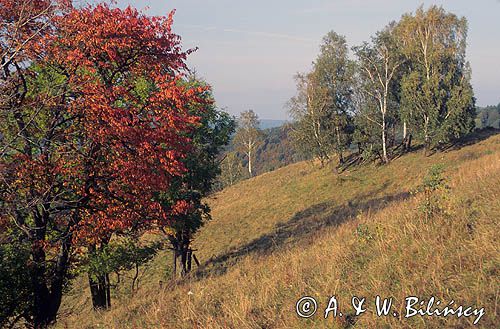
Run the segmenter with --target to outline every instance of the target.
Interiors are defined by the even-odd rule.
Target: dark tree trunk
[[[182,272],[182,276],[184,276],[188,273],[187,266],[187,252],[188,252],[186,247],[184,246],[182,246],[181,253],[181,258]]]
[[[200,266],[200,264],[195,254],[193,253],[192,252],[192,257],[198,267]]]
[[[33,313],[33,323],[35,328],[43,328],[47,326],[55,320],[55,314],[51,314],[49,306],[49,298],[50,294],[45,277],[46,271],[45,259],[46,257],[43,247],[34,245],[32,252],[33,261],[32,280],[34,296]]]
[[[175,236],[170,236],[169,238],[172,245],[173,255],[173,264],[172,279],[176,280],[177,274],[177,258],[180,258],[180,268],[181,276],[187,275],[191,269],[191,257],[192,251],[190,248],[190,241],[189,234],[185,232],[180,232]]]
[[[406,145],[405,144],[405,149],[406,151],[410,151],[411,150],[412,134],[409,134],[407,138]]]
[[[39,228],[34,235],[35,239],[32,242],[32,253],[33,265],[31,273],[31,279],[33,286],[33,292],[34,296],[33,305],[33,324],[34,328],[45,328],[56,321],[57,313],[61,304],[63,289],[66,278],[71,244],[71,234],[68,234],[66,238],[62,242],[56,261],[55,267],[49,278],[49,273],[47,273],[47,263],[46,254],[40,241],[45,241],[45,224],[48,219],[43,217],[49,215],[43,213],[35,216],[35,224]]]
[[[138,284],[137,280],[139,275],[139,263],[136,263],[135,266],[135,273],[132,282],[132,291],[133,293],[135,288],[136,289],[138,288]],[[136,283],[137,281],[137,285]]]
[[[391,128],[390,145],[391,148],[395,146],[396,142],[396,126],[393,124]]]
[[[339,158],[339,163],[341,166],[344,162],[343,154],[342,149],[341,141],[340,136],[340,130],[338,126],[336,126],[336,131],[337,143],[337,147]]]
[[[47,284],[45,260],[45,253],[41,247],[33,251],[34,266],[32,274],[32,279],[34,296],[33,313],[33,324],[35,328],[44,328],[55,321],[62,299],[63,287],[67,269],[67,253],[63,251],[58,257],[57,263],[54,276],[51,280],[50,286]]]
[[[109,278],[109,274],[100,275],[94,278],[90,273],[88,276],[91,293],[91,297],[93,305],[94,310],[108,310],[111,306],[110,289]]]
[[[411,149],[412,135],[410,132],[403,140],[403,151],[405,152],[409,152]]]
[[[110,284],[109,277],[109,273],[100,273],[96,275],[88,273],[88,277],[91,295],[91,298],[94,310],[106,310],[111,307]],[[89,253],[93,254],[96,250],[96,245],[91,245],[93,246],[89,246]],[[103,241],[101,245],[101,249],[108,243],[109,239]]]
[[[94,310],[96,310],[96,306],[100,304],[99,299],[99,285],[97,281],[93,279],[91,275],[89,272],[88,277],[89,284],[91,295],[92,304],[94,308]]]

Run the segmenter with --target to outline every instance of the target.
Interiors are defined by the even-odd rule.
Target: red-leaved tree
[[[148,229],[154,225],[166,225],[181,204],[165,208],[158,202],[158,192],[169,189],[172,178],[185,172],[182,159],[190,147],[189,133],[198,123],[198,117],[187,112],[187,107],[201,91],[178,83],[186,69],[185,60],[190,51],[182,51],[179,37],[171,31],[173,12],[166,17],[149,17],[129,7],[123,10],[100,4],[77,9],[70,8],[50,19],[50,29],[40,38],[33,39],[24,46],[30,57],[22,62],[26,67],[26,99],[15,108],[6,105],[1,114],[7,119],[2,127],[2,146],[5,150],[0,161],[1,222],[30,248],[29,270],[33,299],[31,309],[22,316],[36,327],[43,327],[55,321],[64,287],[69,278],[69,271],[78,252],[91,252],[105,245],[113,235]],[[94,305],[109,307],[109,281],[90,279]]]

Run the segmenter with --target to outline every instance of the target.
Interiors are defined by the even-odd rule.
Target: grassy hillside
[[[446,304],[453,299],[457,304],[486,308],[478,327],[493,328],[499,323],[500,277],[500,136],[485,132],[475,139],[445,152],[426,157],[419,151],[394,160],[387,166],[362,166],[337,175],[331,167],[319,168],[306,162],[297,163],[242,182],[219,193],[211,201],[214,219],[198,234],[194,247],[198,249],[197,255],[204,264],[197,273],[177,284],[159,286],[159,280],[165,280],[164,264],[171,260],[162,255],[153,262],[141,281],[141,288],[132,296],[122,293],[109,313],[97,314],[90,311],[89,293],[84,283],[77,284],[64,302],[62,315],[57,327],[105,328],[345,328],[353,326],[357,328],[469,328],[474,318],[413,317],[409,319],[393,316],[375,317],[373,303],[375,296],[394,297],[394,309],[404,316],[404,297],[412,295],[427,299],[432,295]],[[413,193],[422,182],[430,167],[435,164],[443,164],[446,183],[449,187],[429,194]],[[315,297],[320,305],[316,315],[308,319],[300,319],[295,313],[295,302],[304,295]],[[322,314],[331,295],[337,296],[343,317],[324,319]],[[355,318],[349,301],[353,295],[366,297],[368,312]],[[427,219],[422,209],[429,197],[434,200],[435,210]]]

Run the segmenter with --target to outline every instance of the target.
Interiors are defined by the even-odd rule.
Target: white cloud
[[[301,36],[285,34],[257,31],[250,31],[233,28],[219,28],[212,26],[207,26],[188,24],[179,24],[178,26],[183,28],[196,29],[207,31],[220,31],[230,33],[239,33],[248,35],[268,38],[285,39],[294,41],[312,43],[318,41],[311,38]]]

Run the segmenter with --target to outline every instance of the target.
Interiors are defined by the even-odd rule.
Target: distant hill
[[[307,160],[308,158],[299,153],[293,145],[291,136],[292,130],[292,124],[285,121],[275,120],[270,120],[269,124],[277,124],[282,123],[282,125],[276,127],[261,129],[261,139],[258,147],[252,159],[252,165],[254,177],[277,169],[299,161]],[[249,175],[247,170],[248,162],[247,156],[237,146],[232,139],[220,157],[224,159],[221,165],[221,174],[213,187],[214,191],[218,191],[241,180],[248,179]]]
[[[261,119],[260,122],[260,129],[267,129],[272,128],[279,127],[283,125],[287,122],[286,120],[282,120],[266,119]]]
[[[305,159],[305,158],[298,153],[296,151],[292,144],[290,133],[292,128],[288,125],[285,125],[263,130],[264,134],[264,139],[262,144],[257,151],[255,162],[255,169],[257,174],[265,173]],[[246,164],[246,159],[244,161]]]
[[[277,124],[282,121],[282,125],[270,128],[262,129],[263,136],[262,141],[257,151],[253,160],[253,167],[255,175],[259,175],[285,166],[299,161],[306,160],[306,158],[297,152],[293,145],[291,136],[292,126],[285,121],[275,120],[269,120],[269,123]],[[248,158],[242,153],[236,152],[237,157],[240,159],[241,165],[244,169],[247,165]],[[236,146],[231,142],[225,151],[228,153],[236,150]],[[242,178],[247,178],[245,175],[245,171],[243,170],[244,173]]]

